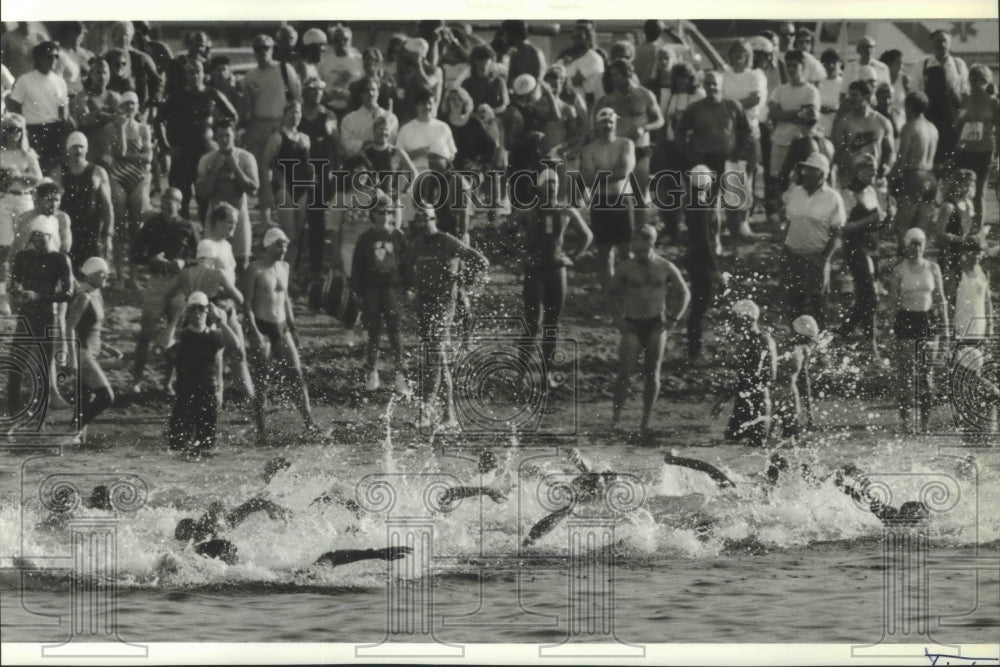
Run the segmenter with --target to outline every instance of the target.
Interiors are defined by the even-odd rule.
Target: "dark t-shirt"
[[[360,291],[365,289],[397,286],[402,283],[402,260],[405,250],[405,238],[399,230],[393,229],[388,230],[373,227],[362,233],[356,244],[353,257],[351,279],[355,290]]]
[[[175,354],[175,366],[177,374],[176,391],[187,394],[202,390],[214,392],[217,384],[217,354],[225,345],[222,334],[219,330],[208,329],[202,332],[196,332],[186,329],[180,333]]]
[[[555,268],[561,268],[567,265],[566,257],[563,248],[564,233],[568,225],[569,215],[564,209],[537,210],[528,219],[524,226],[525,240],[524,238],[525,262],[531,267],[544,269]]]

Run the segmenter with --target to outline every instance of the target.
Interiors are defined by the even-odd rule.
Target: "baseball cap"
[[[760,315],[760,311],[759,307],[754,301],[747,299],[742,299],[733,304],[732,309],[733,313],[738,316],[748,318],[757,321]]]
[[[183,197],[181,191],[175,187],[171,187],[166,189],[161,196],[161,199],[170,199],[179,202],[183,202]]]
[[[513,83],[512,89],[515,95],[522,96],[531,94],[536,88],[538,84],[536,79],[534,76],[525,73],[516,77]]]
[[[67,150],[74,146],[82,146],[85,150],[90,146],[86,135],[81,132],[75,131],[68,136],[66,143],[66,148]]]
[[[108,263],[103,258],[94,256],[87,259],[83,264],[81,268],[81,273],[84,275],[89,275],[101,271],[110,273],[110,269]]]
[[[759,51],[770,54],[774,52],[774,43],[769,39],[763,36],[753,36],[748,41],[748,45],[752,51]]]
[[[830,163],[828,158],[820,152],[812,152],[806,160],[799,162],[800,165],[815,168],[821,170],[825,176],[830,172]]]
[[[205,238],[204,240],[200,241],[197,247],[196,255],[196,259],[208,258],[213,259],[218,257],[218,250],[216,242]]]
[[[309,28],[304,34],[302,38],[302,42],[305,46],[316,44],[320,44],[324,45],[328,43],[327,37],[324,31],[318,28]]]
[[[59,47],[57,43],[53,41],[47,41],[37,44],[32,50],[32,54],[34,57],[47,56],[54,56],[58,55]]]
[[[868,35],[864,35],[858,42],[858,46],[866,45],[873,48],[876,44],[875,39]]]
[[[802,315],[795,319],[792,324],[793,330],[797,333],[813,340],[817,339],[819,335],[819,327],[814,317],[807,315]]]
[[[618,118],[617,114],[612,108],[608,107],[604,107],[597,112],[595,116],[595,121],[600,122],[607,120],[614,120]]]
[[[120,104],[123,104],[130,101],[138,106],[139,100],[137,93],[134,91],[126,91],[121,95]]]
[[[272,48],[274,45],[274,40],[268,35],[264,34],[260,34],[255,37],[252,44],[252,48]]]
[[[922,242],[926,242],[926,235],[924,231],[918,227],[912,227],[904,234],[904,245],[909,245],[912,241],[917,240]]]
[[[187,306],[200,306],[207,307],[209,304],[208,296],[204,293],[199,291],[194,291],[188,297],[186,303]]]
[[[276,242],[282,240],[289,242],[288,238],[284,231],[277,227],[272,227],[268,229],[263,238],[263,247],[268,248]]]

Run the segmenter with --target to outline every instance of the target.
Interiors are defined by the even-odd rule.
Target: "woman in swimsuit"
[[[7,294],[8,261],[14,238],[14,219],[19,215],[32,209],[34,204],[31,193],[35,185],[42,177],[37,154],[29,147],[26,126],[24,117],[17,114],[4,114],[2,120],[2,139],[0,139],[0,192],[0,315],[11,315]]]
[[[109,266],[103,258],[91,257],[84,262],[81,268],[83,280],[74,296],[67,313],[67,331],[73,332],[79,343],[79,356],[78,365],[82,387],[80,428],[74,444],[85,444],[87,427],[96,417],[113,403],[114,395],[110,382],[97,361],[102,346],[101,335],[105,314],[103,298],[101,290],[108,280]]]
[[[303,242],[302,233],[305,226],[308,207],[316,199],[314,189],[310,187],[315,182],[313,165],[309,161],[312,143],[307,135],[298,129],[302,118],[302,107],[298,101],[290,101],[285,105],[282,126],[269,139],[263,155],[260,194],[263,208],[269,210],[264,220],[271,220],[269,213],[273,208],[277,210],[276,218],[277,224],[292,241],[288,256],[294,274]]]
[[[924,352],[919,344],[932,339],[932,310],[936,302],[941,315],[940,322],[947,330],[948,318],[941,271],[936,263],[924,258],[926,234],[918,228],[911,228],[904,237],[905,257],[895,268],[889,285],[890,303],[896,303],[896,313],[892,328],[896,338],[895,363],[898,375],[900,417],[904,427],[910,424],[912,406],[915,402],[919,410],[921,428],[926,429],[931,403],[931,371],[933,358],[925,360],[921,357],[922,368],[917,378],[918,386],[914,387],[915,362]],[[933,354],[934,346],[927,345],[926,352]]]

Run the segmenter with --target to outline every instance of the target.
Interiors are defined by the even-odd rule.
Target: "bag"
[[[330,270],[322,280],[313,281],[309,287],[308,299],[310,309],[316,312],[323,312],[341,322],[346,326],[352,326],[356,324],[360,316],[360,304],[350,287],[348,279],[341,270],[335,268]]]

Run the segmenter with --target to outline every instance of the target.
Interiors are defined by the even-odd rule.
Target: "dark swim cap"
[[[227,540],[221,539],[213,539],[206,542],[199,544],[194,547],[194,551],[198,554],[205,557],[220,560],[229,565],[233,565],[237,564],[239,560],[237,547],[232,543]]]
[[[175,530],[175,539],[182,541],[186,541],[192,538],[196,531],[196,523],[194,519],[189,518],[185,518],[178,523]]]

